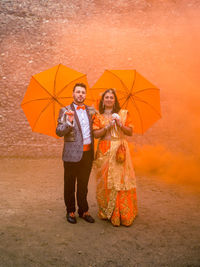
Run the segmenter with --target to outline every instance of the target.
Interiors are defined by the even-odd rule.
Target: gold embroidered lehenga
[[[100,139],[97,146],[96,157],[94,164],[94,168],[96,175],[97,186],[96,193],[97,200],[99,208],[98,216],[102,219],[109,219],[113,225],[118,226],[121,224],[127,226],[131,225],[137,214],[136,184],[135,174],[133,169],[132,162],[127,140],[126,141],[124,133],[119,129],[121,128],[114,126],[111,131],[111,140],[104,140]],[[93,126],[93,130],[97,130],[106,126],[110,121],[102,115],[104,114],[96,114],[94,117]],[[119,147],[123,142],[125,149],[125,160],[122,164],[116,161],[116,154]],[[119,114],[123,124],[127,126],[131,126],[131,122],[127,110],[120,110]]]

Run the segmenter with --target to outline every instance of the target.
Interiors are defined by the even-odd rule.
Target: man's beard
[[[84,103],[84,100],[86,99],[82,98],[79,98],[75,99],[76,102],[80,104]]]

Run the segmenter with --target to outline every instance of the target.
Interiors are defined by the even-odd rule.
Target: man
[[[77,194],[76,192],[79,217],[90,223],[94,223],[94,220],[87,210],[89,209],[87,200],[88,184],[90,174],[92,166],[93,157],[94,151],[93,146],[92,123],[92,113],[94,113],[94,109],[84,104],[86,96],[86,86],[82,83],[77,83],[73,89],[73,97],[74,101],[71,105],[61,108],[58,119],[58,124],[56,130],[56,134],[61,137],[64,136],[63,160],[64,166],[64,197],[67,213],[66,217],[68,222],[73,224],[77,223],[75,213],[76,209],[75,202],[75,185],[77,181]]]

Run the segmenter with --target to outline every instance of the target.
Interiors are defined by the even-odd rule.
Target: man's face
[[[86,90],[85,88],[80,86],[76,86],[73,93],[74,102],[78,105],[80,105],[84,103],[86,96]]]

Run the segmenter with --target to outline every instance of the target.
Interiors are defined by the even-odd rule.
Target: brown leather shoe
[[[78,223],[77,222],[75,215],[75,213],[73,212],[69,213],[67,213],[66,217],[68,222],[74,224]]]
[[[87,212],[85,212],[81,215],[79,215],[79,217],[84,219],[86,222],[93,223],[95,222],[94,218]]]

